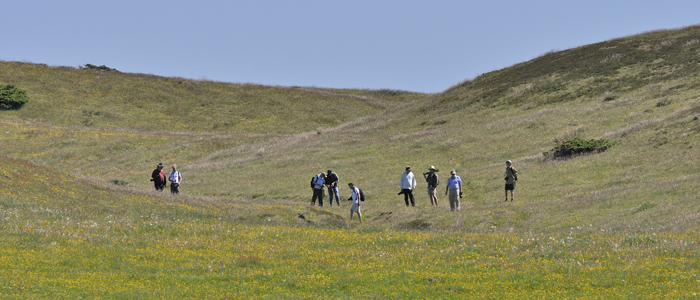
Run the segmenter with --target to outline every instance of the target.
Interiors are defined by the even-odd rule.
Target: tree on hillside
[[[13,85],[0,85],[0,110],[11,110],[20,108],[29,101],[26,91],[17,88]]]

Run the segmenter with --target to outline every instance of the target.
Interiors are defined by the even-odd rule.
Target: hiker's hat
[[[430,166],[429,169],[430,170],[435,170],[435,167],[434,166]]]
[[[404,169],[409,171],[412,169],[410,168],[412,167],[408,166]]]
[[[511,160],[507,160],[506,163],[508,164],[512,164],[512,161]]]
[[[162,169],[164,167],[163,164],[164,163],[159,163],[157,166],[157,168]]]

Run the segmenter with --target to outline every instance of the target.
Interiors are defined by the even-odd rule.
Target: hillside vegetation
[[[0,83],[13,84],[28,91],[32,101],[19,111],[2,112],[2,149],[6,156],[30,161],[98,181],[125,184],[119,188],[148,191],[151,187],[147,177],[157,163],[178,164],[185,178],[182,189],[184,194],[208,197],[222,202],[253,201],[280,201],[298,204],[292,211],[276,216],[280,219],[294,218],[299,214],[315,215],[307,207],[311,194],[307,183],[313,175],[330,168],[341,175],[341,198],[349,196],[344,184],[354,180],[367,194],[368,227],[420,230],[490,232],[494,231],[607,230],[696,230],[700,206],[695,188],[700,172],[691,162],[697,161],[700,106],[697,75],[700,70],[700,27],[675,30],[653,32],[553,53],[464,82],[440,94],[424,95],[409,92],[272,87],[219,83],[8,62],[2,62]],[[449,214],[446,197],[441,193],[441,208],[430,208],[423,181],[418,184],[418,209],[405,209],[398,191],[398,179],[405,166],[412,166],[419,179],[430,164],[440,168],[444,184],[447,170],[456,169],[467,184],[462,214]],[[618,144],[605,152],[560,160],[545,160],[542,153],[553,148],[555,139],[564,140],[576,137],[611,139]],[[515,203],[503,203],[503,161],[512,159],[520,173]],[[320,215],[314,225],[344,227],[333,215],[345,217],[346,206],[330,209],[330,216]]]
[[[32,102],[24,109],[15,113],[5,114],[21,118],[66,125],[139,131],[255,134],[291,134],[333,127],[354,119],[359,115],[369,115],[392,107],[401,102],[422,97],[422,94],[388,90],[339,90],[293,87],[275,87],[250,84],[235,84],[159,77],[141,74],[127,74],[114,71],[104,71],[63,67],[49,67],[45,65],[13,62],[2,62],[0,73],[0,82],[12,82],[31,93]]]
[[[30,101],[18,110],[0,112],[0,297],[10,299],[151,298],[155,299],[344,298],[394,299],[457,298],[543,298],[554,299],[613,298],[685,299],[698,297],[700,200],[697,190],[700,170],[694,163],[700,159],[700,26],[648,33],[552,53],[457,84],[443,93],[429,95],[393,90],[350,90],[234,84],[15,62],[0,62],[0,85],[13,85],[27,91]],[[348,202],[337,206],[309,207],[311,176],[331,168],[341,177],[341,199],[350,196],[346,184],[352,180],[365,192],[364,223],[348,222]],[[180,196],[154,191],[148,176],[158,163],[177,164],[184,177]],[[605,139],[606,150],[557,159],[542,155],[564,141]],[[466,183],[461,212],[450,212],[444,189],[449,169],[455,169]],[[399,177],[405,166],[412,166],[418,178],[417,207],[405,207],[399,192]],[[431,207],[421,176],[432,164],[442,171],[438,207]],[[507,158],[520,171],[514,202],[503,203],[503,178]]]

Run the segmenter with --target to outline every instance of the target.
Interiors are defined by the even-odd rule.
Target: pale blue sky
[[[597,0],[575,1],[537,0],[525,1],[419,1],[413,0],[393,1],[273,0],[229,1],[125,0],[115,1],[87,0],[44,1],[32,0],[0,0],[0,60],[33,62],[57,66],[105,65],[126,72],[240,83],[256,83],[268,85],[344,88],[396,89],[423,92],[440,92],[466,79],[531,59],[552,50],[561,50],[654,30],[678,28],[700,23],[700,0],[631,1]]]

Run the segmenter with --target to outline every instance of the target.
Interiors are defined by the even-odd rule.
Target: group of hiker
[[[319,206],[323,206],[324,190],[328,190],[330,206],[332,207],[334,198],[336,205],[340,207],[340,199],[338,186],[339,178],[337,174],[330,169],[325,173],[321,172],[313,177],[310,183],[313,193],[311,205],[316,205],[317,200]],[[171,194],[176,195],[180,193],[180,186],[182,182],[182,176],[174,163],[172,167],[172,172],[166,177],[163,164],[159,163],[152,173],[151,179],[157,191],[163,191],[169,182]],[[460,200],[463,196],[462,186],[463,182],[455,170],[451,170],[445,188],[445,193],[448,197],[451,211],[461,211]],[[410,167],[406,167],[400,178],[400,185],[401,191],[397,194],[404,195],[405,206],[416,206],[413,192],[417,186],[417,180]],[[438,206],[437,187],[441,184],[438,175],[439,170],[430,165],[427,172],[423,173],[424,179],[427,183],[427,191],[432,206]],[[360,222],[362,222],[361,205],[364,200],[364,193],[351,181],[348,185],[352,192],[351,197],[346,200],[353,201],[350,211],[350,221],[356,212]],[[513,195],[517,178],[517,170],[512,167],[512,161],[508,160],[506,164],[505,177],[505,201],[508,202],[508,195],[510,190],[510,201],[513,202]]]
[[[323,206],[323,202],[324,188],[328,189],[331,208],[333,204],[334,197],[337,205],[340,205],[338,188],[339,176],[331,170],[328,170],[326,174],[322,172],[313,177],[311,181],[311,186],[313,193],[311,204],[313,207],[318,200],[319,206]],[[445,188],[445,193],[448,197],[451,211],[461,211],[460,200],[463,196],[462,187],[463,183],[462,179],[458,176],[455,170],[451,170]],[[400,178],[400,186],[401,190],[397,195],[404,195],[405,206],[415,206],[415,199],[413,193],[417,185],[416,177],[410,167],[406,167]],[[428,171],[422,174],[427,184],[427,192],[431,202],[431,206],[438,206],[437,187],[441,184],[438,175],[439,170],[433,166],[429,166]],[[507,159],[505,174],[505,201],[508,202],[508,195],[510,191],[510,201],[513,202],[513,195],[517,178],[517,170],[512,167],[512,161]],[[350,216],[351,221],[355,211],[358,215],[361,223],[362,217],[360,211],[360,205],[365,195],[351,181],[348,185],[352,191],[352,195],[348,200],[353,200],[353,205],[351,209]]]
[[[318,199],[319,206],[323,206],[323,199],[324,189],[328,189],[330,206],[333,207],[333,199],[335,198],[337,206],[340,206],[340,202],[338,186],[339,178],[336,173],[329,169],[326,173],[321,172],[313,177],[310,183],[310,185],[313,190],[313,194],[311,204],[313,207]],[[347,199],[353,202],[350,211],[350,220],[352,221],[354,213],[356,213],[361,224],[362,221],[361,206],[362,201],[364,201],[364,195],[360,189],[354,185],[351,181],[348,186],[352,191],[351,197]]]
[[[182,181],[182,177],[181,172],[177,171],[177,167],[174,163],[172,166],[172,170],[167,177],[163,169],[164,167],[163,163],[159,163],[156,168],[152,173],[151,180],[154,184],[156,191],[163,191],[166,186],[167,188],[167,182],[170,181],[170,189],[171,193],[176,195],[180,193],[179,187]]]

